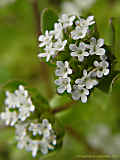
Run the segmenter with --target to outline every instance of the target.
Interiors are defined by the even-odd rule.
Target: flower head
[[[107,76],[109,74],[109,70],[108,66],[109,68],[109,63],[107,61],[103,61],[99,62],[98,61],[94,61],[94,67],[95,65],[97,72],[96,70],[96,75],[98,78],[102,78],[103,76]]]
[[[54,26],[54,30],[49,32],[52,34],[50,35],[53,35],[54,36],[56,40],[61,39],[63,39],[63,27],[61,23],[55,23]]]
[[[88,31],[89,27],[90,26],[94,24],[95,22],[94,20],[93,22],[94,16],[89,16],[86,20],[82,18],[78,18],[80,19],[75,22],[76,25],[75,30],[74,29],[71,33],[71,36],[73,40],[83,39],[86,35]]]
[[[83,70],[83,77],[81,79],[77,79],[75,82],[76,84],[84,86],[88,89],[91,89],[98,84],[98,82],[95,78],[95,76],[96,72],[94,71],[90,71],[92,72],[87,73],[87,70]]]
[[[89,94],[89,90],[80,85],[74,85],[73,87],[72,96],[73,100],[77,100],[81,99],[82,103],[86,103],[87,101],[87,97]]]
[[[105,50],[106,49],[102,48],[104,44],[104,39],[100,39],[96,40],[97,39],[93,37],[91,38],[90,47],[90,54],[93,55],[103,56],[105,54]]]
[[[14,126],[15,124],[18,120],[18,116],[16,112],[15,111],[11,112],[7,106],[4,113],[3,111],[0,115],[0,119],[6,122],[4,123],[7,125]]]
[[[16,139],[18,143],[18,147],[19,149],[23,149],[23,148],[27,150],[28,152],[32,152],[32,156],[35,157],[40,150],[42,154],[46,154],[50,151],[48,150],[53,150],[56,144],[56,136],[51,124],[47,119],[43,119],[42,122],[43,123],[26,123],[22,124],[20,123],[15,126],[16,130]],[[32,132],[34,137],[34,139],[32,139],[28,133],[31,132]]]
[[[61,94],[65,92],[63,91],[67,91],[67,93],[71,93],[71,84],[70,83],[71,79],[68,77],[65,78],[59,77],[59,79],[55,80],[55,84],[59,86],[57,89],[57,92]]]
[[[40,35],[38,40],[40,41],[39,47],[43,47],[49,45],[51,43],[53,36],[54,35],[50,34],[51,33],[47,30],[45,33],[45,35]]]
[[[45,47],[44,51],[46,52],[44,53],[40,53],[38,56],[39,58],[46,57],[46,58],[47,63],[50,59],[52,57],[56,55],[56,51],[54,47],[53,49],[53,44],[51,42],[49,45]]]
[[[74,57],[78,57],[78,59],[80,62],[84,61],[84,57],[88,57],[89,56],[89,52],[87,51],[88,47],[88,45],[82,42],[80,42],[79,45],[79,47],[76,46],[76,44],[70,44],[70,46],[69,47],[72,52],[71,51],[71,56]]]
[[[6,104],[5,112],[2,112],[1,114],[1,118],[5,121],[6,121],[7,126],[8,124],[13,125],[19,121],[24,121],[29,117],[31,112],[34,112],[35,108],[35,107],[32,103],[32,101],[28,94],[27,89],[26,91],[22,85],[19,85],[18,90],[17,89],[14,93],[10,93],[8,90],[6,93],[5,106]],[[9,110],[12,109],[13,109],[13,111]]]
[[[69,65],[68,61],[65,61],[64,63],[61,61],[57,61],[56,64],[57,64],[57,68],[55,72],[56,74],[56,76],[63,77],[63,78],[68,76],[68,75],[72,74],[72,70],[69,66]]]
[[[76,15],[63,14],[54,25],[54,30],[50,31],[49,32],[50,36],[53,35],[48,46],[47,42],[43,49],[45,53],[41,53],[40,52],[39,57],[46,57],[46,61],[48,62],[49,60],[54,58],[54,61],[50,61],[50,62],[55,64],[56,62],[57,68],[56,66],[55,75],[59,78],[55,80],[55,84],[57,85],[57,92],[62,95],[65,91],[69,94],[71,94],[73,99],[76,100],[80,100],[84,103],[88,102],[87,101],[87,98],[90,92],[95,86],[99,85],[99,81],[103,76],[107,76],[110,72],[109,66],[109,62],[107,61],[108,57],[107,57],[104,43],[104,39],[95,37],[95,23],[94,16],[88,16],[86,19],[82,17],[80,17],[75,14]]]
[[[75,16],[69,16],[65,14],[61,15],[61,16],[58,21],[63,25],[63,28],[71,27],[73,24],[74,19],[75,21]]]

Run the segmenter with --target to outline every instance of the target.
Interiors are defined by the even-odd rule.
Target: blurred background
[[[112,32],[110,27],[110,23],[109,19],[112,17],[120,17],[120,0],[58,0],[0,0],[0,86],[10,80],[23,80],[27,82],[30,86],[38,89],[42,95],[48,99],[53,106],[58,106],[62,105],[67,102],[66,98],[58,103],[59,98],[56,94],[54,82],[53,77],[53,68],[39,61],[37,57],[38,51],[39,53],[37,40],[39,28],[37,20],[37,12],[41,15],[41,11],[45,8],[51,8],[55,9],[60,16],[63,13],[81,15],[81,16],[94,15],[97,23],[98,30],[100,33],[100,37],[105,39],[105,44],[111,45],[111,39]],[[87,104],[78,103],[72,107],[69,111],[67,111],[61,115],[61,121],[66,125],[70,125],[77,131],[78,135],[76,139],[68,134],[65,135],[62,149],[52,156],[40,158],[40,160],[44,159],[49,160],[59,160],[63,159],[76,160],[82,159],[79,155],[108,154],[113,154],[117,155],[120,154],[120,107],[119,103],[120,91],[120,80],[118,79],[115,83],[113,90],[111,94],[106,94],[101,91],[97,89],[93,92]],[[15,144],[14,139],[14,131],[8,127],[4,127],[0,121],[0,160],[21,160],[24,158],[29,159],[33,159],[30,152],[22,151],[18,150]]]

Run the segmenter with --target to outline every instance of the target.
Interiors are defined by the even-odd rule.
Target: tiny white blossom
[[[87,19],[79,18],[80,19],[75,22],[76,25],[75,30],[74,29],[71,33],[71,36],[73,40],[83,39],[86,35],[88,31],[89,27],[90,26],[94,24],[95,23],[94,18],[94,16],[89,16]]]
[[[26,136],[27,132],[26,133],[26,129],[28,125],[28,123],[23,123],[25,124],[21,123],[23,124],[19,123],[15,125],[16,133],[16,137],[22,137]]]
[[[65,14],[61,15],[61,16],[58,21],[63,24],[63,28],[66,29],[64,28],[71,27],[73,24],[74,19],[75,21],[75,16],[69,16]]]
[[[104,44],[104,39],[100,39],[96,40],[96,38],[92,37],[90,43],[90,54],[92,55],[96,54],[94,55],[103,56],[105,54],[105,50],[106,49],[102,48]]]
[[[53,34],[56,40],[61,39],[63,39],[63,27],[61,23],[55,23],[54,26],[54,30],[49,32],[51,33],[52,36]]]
[[[83,39],[85,37],[87,32],[87,28],[86,27],[76,26],[75,31],[74,29],[71,33],[71,36],[73,40]]]
[[[16,108],[16,106],[19,106],[19,102],[16,95],[12,93],[11,94],[8,90],[6,93],[5,105],[7,105],[9,109],[10,108]]]
[[[26,148],[26,149],[29,153],[31,151],[32,152],[32,156],[35,157],[36,157],[38,151],[40,146],[39,144],[39,140],[35,140],[29,139],[28,144]]]
[[[94,24],[95,24],[94,17],[95,16],[90,16],[86,19],[79,17],[79,21],[78,19],[75,23],[77,26],[86,27],[87,27],[88,30],[88,27]]]
[[[40,35],[38,39],[40,42],[39,47],[43,47],[49,45],[51,43],[53,36],[54,35],[50,34],[51,33],[47,30],[45,33],[45,35]]]
[[[61,41],[63,40],[59,39],[54,43],[53,42],[53,47],[54,47],[56,51],[63,51],[67,43],[67,40]]]
[[[110,72],[108,66],[109,68],[109,63],[107,61],[103,61],[99,62],[98,61],[94,61],[94,67],[95,65],[97,72],[96,70],[96,75],[98,78],[102,78],[103,76],[107,76],[109,73]]]
[[[54,47],[53,49],[53,43],[50,43],[49,45],[45,47],[44,51],[46,52],[44,53],[40,53],[38,56],[39,58],[46,57],[46,58],[47,63],[50,59],[51,57],[52,55],[52,57],[56,55],[56,51]]]
[[[69,65],[68,61],[62,62],[63,61],[58,61],[56,62],[57,68],[55,72],[56,76],[63,77],[63,78],[68,76],[68,75],[72,74],[72,70],[69,66]]]
[[[30,99],[25,103],[23,104],[25,105],[21,105],[19,109],[19,115],[18,116],[21,121],[23,121],[29,117],[31,112],[34,112],[35,108],[34,104],[33,106],[32,103],[31,99]]]
[[[41,135],[42,133],[41,129],[42,127],[40,123],[30,123],[30,125],[28,129],[30,129],[28,130],[33,132],[33,136],[36,136],[37,134]]]
[[[74,88],[72,92],[72,96],[73,100],[77,100],[81,99],[82,103],[86,103],[87,101],[87,97],[89,94],[89,90],[80,85],[74,85],[73,88]]]
[[[83,72],[83,77],[80,79],[78,79],[74,82],[77,84],[84,86],[88,89],[91,89],[98,84],[98,82],[95,78],[95,77],[92,76],[97,73],[93,72],[95,71],[92,71],[88,73],[87,74],[87,70],[84,69]]]
[[[32,101],[28,94],[28,91],[24,89],[25,88],[21,85],[20,84],[17,91],[16,89],[14,93],[10,93],[9,91],[6,92],[6,96],[5,103],[6,107],[5,112],[2,113],[2,120],[3,118],[6,122],[8,126],[8,124],[12,125],[13,123],[13,125],[18,121],[23,121],[27,119],[27,118],[31,115],[29,114],[35,110],[35,106],[32,103]],[[8,109],[13,109],[13,112],[9,112],[11,111]],[[12,121],[14,122],[9,122]],[[12,117],[13,115],[13,119]],[[14,110],[15,109],[17,110]]]
[[[53,150],[56,144],[56,136],[51,124],[47,119],[43,119],[42,122],[43,123],[30,123],[18,124],[15,126],[16,130],[16,139],[18,143],[18,148],[21,149],[25,148],[27,152],[32,152],[32,156],[35,157],[36,157],[38,151],[41,151],[42,154],[46,154],[50,151],[48,150]],[[35,137],[35,139],[33,139],[29,136],[28,132],[31,131]],[[37,138],[38,137],[37,133],[38,134],[40,135],[40,138]],[[37,137],[36,136],[37,134]]]
[[[71,83],[70,85],[71,79],[68,77],[65,78],[59,77],[59,79],[55,80],[55,84],[59,86],[57,89],[57,92],[60,94],[64,93],[64,91],[67,91],[67,93],[71,93]]]
[[[18,117],[16,112],[14,111],[11,112],[7,106],[5,109],[5,112],[2,112],[0,115],[0,119],[6,122],[4,123],[7,125],[14,126],[17,121],[18,121]]]
[[[84,57],[88,57],[89,56],[89,52],[87,51],[88,47],[89,46],[84,43],[85,42],[80,42],[79,45],[79,47],[76,46],[76,44],[70,44],[70,46],[69,47],[72,52],[71,51],[71,56],[76,57],[78,57],[78,59],[81,63],[82,62],[84,61]]]

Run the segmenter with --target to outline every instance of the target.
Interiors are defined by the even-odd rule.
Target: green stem
[[[58,107],[52,110],[52,113],[55,114],[62,112],[69,109],[73,107],[73,104],[77,103],[75,102],[77,101],[73,101],[69,103],[68,103],[63,106]]]
[[[113,51],[112,49],[113,54],[112,52],[113,55],[115,51],[115,29],[113,25],[113,21],[112,23],[113,19],[111,17],[110,22],[110,23],[112,31],[112,45]]]
[[[35,19],[36,23],[36,28],[37,34],[38,36],[42,34],[41,31],[40,27],[41,29],[40,24],[41,24],[40,21],[40,14],[38,4],[38,0],[33,0],[32,2],[32,6]]]

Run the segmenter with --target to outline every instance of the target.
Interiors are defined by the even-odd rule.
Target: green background
[[[36,25],[33,8],[30,0],[16,0],[16,2],[12,3],[0,8],[0,85],[2,85],[10,80],[23,80],[28,83],[30,87],[34,87],[38,89],[41,94],[49,101],[52,107],[58,107],[70,102],[69,98],[57,96],[53,78],[54,67],[51,67],[46,64],[40,62],[40,61],[37,57],[38,53],[39,53],[37,40]],[[35,158],[41,160],[45,159],[48,160],[67,160],[65,159],[74,160],[80,160],[79,156],[81,155],[106,154],[102,148],[98,149],[94,148],[88,144],[87,137],[90,133],[92,127],[97,125],[102,124],[106,125],[111,131],[111,135],[120,134],[120,82],[119,77],[115,82],[113,86],[113,90],[108,94],[104,93],[96,88],[89,99],[87,104],[83,104],[79,102],[75,104],[68,110],[57,115],[57,116],[65,126],[70,126],[76,131],[79,136],[75,135],[74,137],[67,133],[65,135],[62,149],[58,151],[47,157]],[[105,43],[112,46],[112,31],[110,27],[110,17],[120,17],[120,0],[97,0],[95,4],[88,10],[84,11],[83,15],[94,15],[97,23],[98,30],[100,34],[100,37],[105,39]],[[21,151],[17,149],[15,144],[14,137],[14,132],[12,129],[4,127],[1,122],[0,127],[0,160],[12,160],[33,159],[30,153],[25,152],[27,151]],[[39,0],[39,10],[40,14],[44,8],[54,8],[59,14],[60,10],[60,4],[65,0]],[[118,62],[120,60],[119,50],[117,54]],[[119,68],[119,62],[116,67]]]

